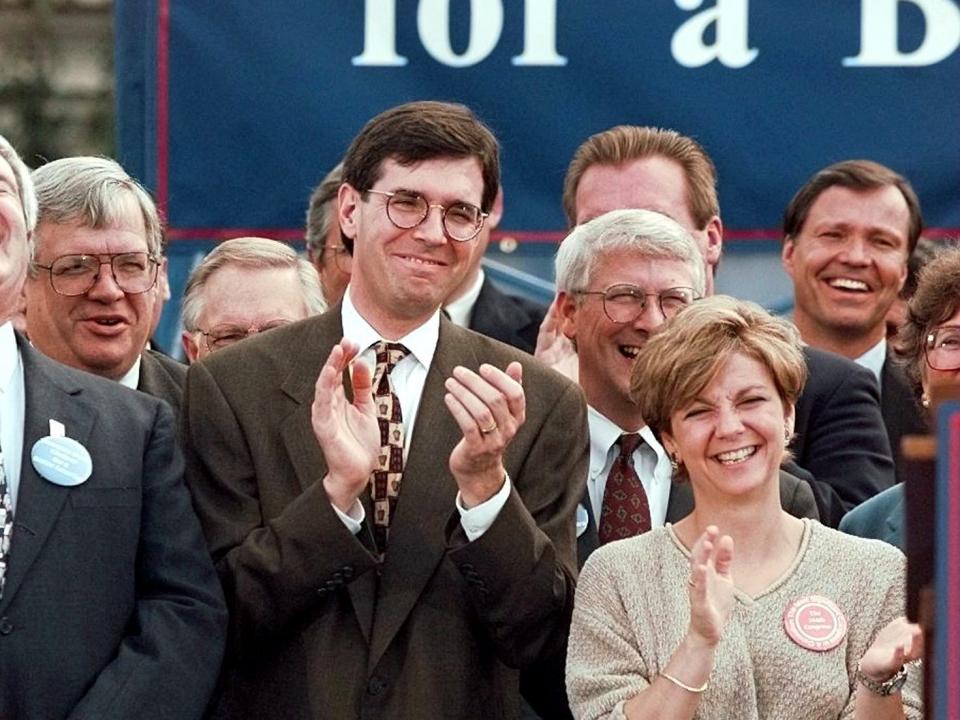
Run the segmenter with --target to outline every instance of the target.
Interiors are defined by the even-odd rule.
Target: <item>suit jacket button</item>
[[[0,634],[5,636],[10,634],[14,629],[14,627],[7,617],[2,617],[4,618],[0,618]]]
[[[353,578],[354,574],[354,568],[350,565],[346,565],[341,568],[341,571],[344,579],[349,580]]]
[[[322,587],[318,589],[317,590],[317,594],[322,597],[326,595],[328,591],[326,588]]]
[[[378,677],[375,676],[369,680],[367,690],[370,695],[376,696],[382,693],[387,688],[387,683]]]

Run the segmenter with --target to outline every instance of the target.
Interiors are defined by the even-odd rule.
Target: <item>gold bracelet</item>
[[[709,677],[704,684],[698,687],[691,686],[670,675],[665,672],[661,672],[660,676],[671,682],[682,689],[695,694],[701,694],[709,687]]]

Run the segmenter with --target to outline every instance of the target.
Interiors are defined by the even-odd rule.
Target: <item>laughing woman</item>
[[[922,718],[918,671],[904,666],[921,655],[920,630],[904,621],[904,556],[887,544],[850,537],[811,521],[794,518],[780,508],[778,474],[793,427],[795,402],[807,374],[795,329],[753,304],[718,296],[692,304],[648,341],[638,357],[631,385],[645,420],[662,439],[675,464],[678,479],[689,480],[695,499],[695,511],[674,525],[602,547],[590,557],[579,580],[567,662],[568,696],[577,719],[613,718],[793,720]]]

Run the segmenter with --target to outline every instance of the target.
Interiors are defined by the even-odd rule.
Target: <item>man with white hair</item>
[[[183,333],[181,339],[187,359],[191,363],[211,353],[240,341],[251,335],[289,324],[324,311],[326,307],[317,270],[287,245],[267,238],[243,237],[225,241],[208,254],[192,272],[186,286],[182,306]]]
[[[223,597],[182,477],[184,468],[168,404],[50,360],[15,333],[9,320],[15,311],[27,270],[30,240],[38,215],[29,171],[6,140],[0,136],[0,485],[0,718],[200,719],[216,682],[224,647],[226,612]],[[124,262],[115,264],[124,285],[139,279]],[[80,277],[87,266],[80,262],[69,265]],[[66,275],[61,288],[74,290]]]
[[[164,301],[157,287],[163,260],[161,223],[155,206],[148,193],[113,160],[96,157],[73,157],[50,162],[32,173],[40,206],[32,259],[25,287],[27,330],[32,343],[44,354],[69,366],[100,375],[168,401],[178,416],[186,367],[146,347],[153,329],[156,306]]]
[[[706,292],[704,257],[691,235],[668,216],[645,210],[614,210],[575,228],[561,245],[555,261],[561,331],[576,345],[580,384],[587,399],[591,449],[586,501],[591,511],[579,523],[581,562],[599,544],[630,537],[681,519],[694,507],[688,485],[673,483],[670,458],[643,418],[631,394],[631,376],[636,353],[663,324]],[[817,517],[814,496],[808,484],[788,475],[781,476],[781,499],[786,510],[800,516]]]

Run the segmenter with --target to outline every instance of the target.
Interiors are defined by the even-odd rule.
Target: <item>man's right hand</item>
[[[325,457],[329,473],[323,479],[324,487],[331,502],[341,511],[348,512],[368,485],[370,476],[377,467],[380,448],[380,432],[372,395],[372,371],[364,362],[353,364],[352,379],[353,403],[347,400],[343,385],[343,372],[359,353],[359,347],[353,342],[344,339],[334,346],[317,379],[311,411],[312,428]]]

